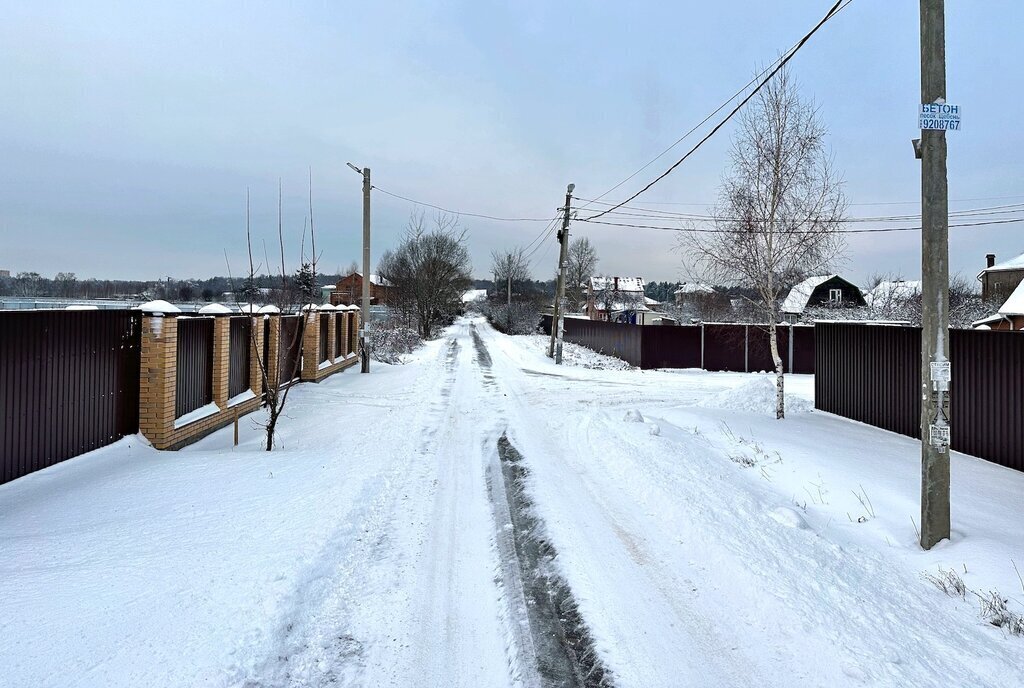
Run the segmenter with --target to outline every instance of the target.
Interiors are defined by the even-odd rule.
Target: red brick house
[[[362,272],[354,272],[339,280],[330,295],[330,305],[361,305],[363,282]],[[372,305],[391,305],[394,300],[394,286],[386,279],[378,275],[370,274],[370,299]]]

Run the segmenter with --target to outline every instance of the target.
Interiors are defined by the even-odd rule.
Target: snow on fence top
[[[164,300],[154,300],[143,304],[138,307],[141,312],[157,315],[170,314],[178,314],[182,312],[181,309]]]

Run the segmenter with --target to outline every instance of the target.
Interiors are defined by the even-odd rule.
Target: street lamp
[[[361,373],[369,373],[369,353],[367,343],[367,328],[369,320],[370,292],[370,202],[371,180],[369,167],[359,168],[348,161],[347,166],[357,173],[362,175],[363,181],[363,260],[361,322],[359,333],[361,362]]]

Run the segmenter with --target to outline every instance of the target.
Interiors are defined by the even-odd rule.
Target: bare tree
[[[577,310],[586,298],[587,283],[594,274],[599,260],[593,246],[587,237],[577,237],[570,242],[567,253],[566,284],[566,297],[572,310]]]
[[[301,344],[307,320],[315,304],[313,289],[297,290],[294,285],[294,281],[307,282],[315,286],[316,278],[317,256],[315,246],[315,232],[312,220],[312,193],[310,180],[310,214],[308,218],[310,230],[312,255],[309,262],[303,262],[297,274],[298,280],[290,280],[286,269],[281,186],[279,181],[278,234],[280,253],[280,288],[274,291],[274,303],[270,304],[283,316],[298,311],[297,327],[287,335],[280,333],[278,359],[285,367],[284,371],[278,370],[276,375],[270,375],[270,362],[265,359],[262,346],[257,346],[258,331],[255,326],[250,328],[250,345],[260,372],[265,405],[268,415],[263,427],[265,431],[265,451],[272,451],[278,421],[285,407],[292,382],[301,367]],[[261,268],[254,263],[252,250],[249,199],[247,189],[246,216],[246,240],[248,255],[248,273],[241,288],[234,291],[236,306],[244,313],[250,316],[258,312],[250,299],[247,304],[239,302],[239,296],[251,297],[258,291],[255,286],[257,271]],[[300,256],[305,260],[303,232],[303,249]],[[234,281],[228,264],[229,280]],[[269,310],[260,308],[260,312],[266,312],[269,318]],[[281,356],[280,347],[286,353]]]
[[[397,248],[382,255],[378,268],[381,276],[393,283],[396,294],[395,307],[405,315],[407,322],[414,323],[423,339],[428,339],[438,326],[451,321],[462,309],[462,296],[471,283],[471,265],[466,243],[466,231],[460,228],[457,216],[439,212],[434,218],[432,230],[428,231],[423,213],[414,212],[410,218],[405,235]]]
[[[71,297],[75,295],[77,283],[77,278],[75,272],[58,272],[54,279],[56,290],[59,296],[66,297]]]
[[[524,249],[520,248],[492,252],[492,264],[491,268],[496,292],[503,287],[507,290],[507,301],[511,302],[512,293],[514,288],[522,289],[523,285],[531,279]]]
[[[778,350],[776,327],[779,317],[779,300],[784,290],[806,275],[823,272],[840,254],[844,246],[840,232],[846,207],[841,183],[825,146],[826,130],[813,103],[803,100],[787,69],[783,69],[762,89],[741,114],[739,128],[732,142],[730,171],[723,178],[718,207],[714,208],[714,233],[705,234],[693,231],[684,233],[683,246],[691,261],[715,282],[740,284],[755,289],[754,305],[769,324],[770,343],[777,379],[777,419],[785,416],[783,361]]]

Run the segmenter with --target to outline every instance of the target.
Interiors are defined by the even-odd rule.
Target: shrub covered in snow
[[[373,359],[380,362],[390,364],[402,364],[402,356],[415,350],[423,341],[417,330],[404,325],[396,319],[387,319],[382,321],[374,321],[370,323],[369,332],[369,341],[370,353]]]
[[[541,319],[541,304],[536,300],[532,299],[516,300],[510,304],[502,300],[487,300],[474,304],[486,318],[491,325],[501,332],[512,335],[524,335],[536,333],[540,327]]]

